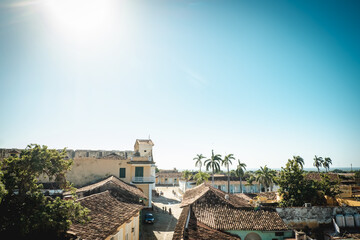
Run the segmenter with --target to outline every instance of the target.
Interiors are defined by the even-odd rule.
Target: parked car
[[[144,218],[144,222],[146,223],[150,223],[153,224],[155,219],[152,213],[146,213]]]

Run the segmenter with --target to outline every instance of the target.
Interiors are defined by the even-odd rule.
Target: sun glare
[[[42,0],[42,6],[45,14],[50,24],[52,24],[56,31],[60,31],[60,33],[66,37],[81,39],[87,39],[96,38],[104,34],[111,29],[114,24],[116,15],[115,14],[116,3],[115,0]]]

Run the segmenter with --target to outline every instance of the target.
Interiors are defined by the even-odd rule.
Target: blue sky
[[[223,1],[217,0],[209,1],[81,0],[49,0],[15,1],[5,0],[0,3],[0,147],[12,147],[23,148],[30,143],[44,144],[54,148],[89,149],[132,149],[136,138],[146,138],[150,135],[155,144],[154,150],[155,160],[160,168],[195,168],[192,158],[199,153],[209,156],[212,148],[221,155],[232,153],[251,168],[267,165],[274,168],[284,166],[288,158],[298,154],[305,159],[305,167],[311,167],[314,155],[333,158],[333,167],[360,166],[360,14],[360,3],[356,1]]]

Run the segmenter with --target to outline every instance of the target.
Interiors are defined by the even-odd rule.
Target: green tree
[[[243,191],[242,184],[242,177],[244,176],[244,172],[246,169],[246,164],[241,162],[239,158],[238,161],[236,172],[238,177],[239,177],[240,183],[240,193],[244,192]]]
[[[201,173],[202,161],[202,159],[207,158],[201,154],[197,154],[195,158],[192,159],[196,161],[195,163],[195,167],[198,167],[199,165],[199,169]]]
[[[302,157],[298,156],[293,156],[293,160],[299,164],[302,169],[303,169],[304,161]]]
[[[323,161],[323,162],[322,164],[326,171],[327,172],[329,171],[330,167],[331,164],[332,166],[332,161],[330,157],[326,157]]]
[[[208,173],[199,171],[198,173],[194,175],[194,178],[196,182],[196,185],[199,185],[207,181],[208,181],[208,180],[210,176]]]
[[[317,187],[314,181],[306,180],[304,175],[304,171],[301,167],[300,164],[293,159],[291,160],[289,159],[287,163],[285,169],[283,166],[280,173],[280,175],[277,180],[279,187],[278,193],[282,196],[282,200],[279,205],[283,207],[288,207],[303,206],[307,202],[311,203],[315,205],[319,203],[319,199],[317,191]]]
[[[69,171],[72,164],[72,160],[66,160],[66,150],[59,151],[35,144],[31,144],[18,156],[8,158],[3,160],[0,164],[0,169],[3,174],[2,181],[5,191],[0,206],[0,235],[10,235],[15,239],[34,239],[44,237],[51,239],[58,239],[62,238],[73,222],[84,222],[88,219],[87,215],[88,211],[75,201],[75,193],[72,200],[64,200],[57,197],[55,199],[44,196],[41,190],[42,186],[38,182],[39,177],[47,178],[51,181],[56,181],[63,190],[73,190],[65,178],[66,171]]]
[[[256,175],[256,181],[257,181],[264,185],[265,191],[268,191],[270,186],[272,192],[273,183],[274,185],[276,175],[276,171],[271,169],[270,169],[265,165],[264,167],[260,167],[260,169],[255,173]]]
[[[230,177],[238,177],[237,172],[236,170],[230,170]]]
[[[247,180],[246,186],[250,186],[250,187],[254,185],[253,182],[254,181],[257,179],[252,175],[251,175],[247,178],[246,182]]]
[[[230,193],[230,176],[229,167],[232,163],[232,160],[235,160],[234,156],[232,155],[234,154],[230,154],[226,155],[222,161],[222,165],[225,165],[227,169],[227,173],[228,189],[228,193]]]
[[[313,166],[317,168],[318,172],[320,172],[320,168],[323,164],[324,161],[322,157],[317,157],[315,154]]]
[[[186,191],[187,183],[190,179],[191,181],[192,176],[193,176],[192,172],[191,172],[188,170],[184,170],[182,173],[182,177],[184,178],[186,183],[185,185],[185,189]]]
[[[220,162],[222,161],[221,156],[220,154],[214,154],[214,152],[212,149],[212,153],[211,158],[207,159],[204,163],[206,167],[206,169],[208,172],[211,168],[212,174],[212,186],[214,186],[214,174],[220,170]]]
[[[340,181],[331,181],[329,175],[327,174],[321,174],[321,180],[322,181],[318,182],[318,191],[320,191],[325,197],[325,195],[333,198],[337,195],[341,193],[339,186]]]

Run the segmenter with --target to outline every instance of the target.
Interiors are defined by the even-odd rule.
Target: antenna
[[[148,139],[150,140],[150,135],[149,133]]]

